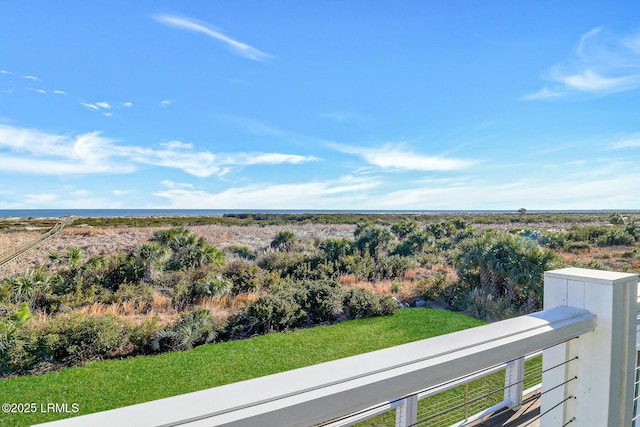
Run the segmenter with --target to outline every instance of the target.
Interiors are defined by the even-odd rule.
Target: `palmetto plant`
[[[38,296],[46,293],[49,291],[52,281],[52,277],[40,270],[34,270],[14,277],[10,279],[13,290],[11,300],[15,303],[27,302],[30,303],[35,300]]]
[[[511,303],[520,306],[524,304],[533,309],[540,305],[542,291],[541,287],[544,271],[551,267],[556,258],[555,254],[542,248],[534,241],[526,237],[504,233],[485,232],[478,236],[464,240],[460,245],[456,259],[456,267],[459,276],[468,283],[471,288],[479,287],[490,294],[495,298],[502,298]]]
[[[183,268],[200,268],[209,265],[222,265],[224,262],[224,256],[219,250],[212,246],[208,245],[205,239],[197,236],[182,226],[166,230],[160,230],[155,233],[152,242],[157,242],[161,245],[170,248],[171,254],[166,263],[166,268],[170,270],[179,270]]]
[[[357,225],[354,235],[356,239],[355,244],[362,254],[366,253],[376,260],[377,260],[381,257],[383,252],[388,246],[393,239],[393,234],[388,230],[377,225],[361,223]]]
[[[156,336],[150,345],[153,351],[182,350],[188,350],[193,348],[194,346],[213,342],[218,335],[218,331],[209,311],[202,308],[198,308],[189,313],[182,314],[180,319],[172,326],[157,332]]]
[[[146,283],[152,281],[156,275],[156,273],[162,269],[164,265],[169,259],[171,255],[171,249],[156,241],[149,241],[138,246],[133,253],[133,257],[144,266],[144,274],[143,279]]]

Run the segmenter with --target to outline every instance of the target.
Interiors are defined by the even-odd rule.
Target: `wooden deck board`
[[[540,393],[535,393],[525,397],[523,404],[516,412],[509,410],[501,413],[497,413],[489,419],[468,424],[469,427],[475,426],[492,427],[540,427],[540,422],[539,418],[540,410]]]

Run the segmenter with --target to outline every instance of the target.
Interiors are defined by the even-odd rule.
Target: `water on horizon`
[[[369,214],[375,213],[384,214],[399,214],[406,213],[410,214],[463,213],[516,213],[518,210],[351,210],[347,209],[341,210],[332,210],[302,209],[297,210],[287,209],[9,209],[0,211],[0,218],[57,218],[69,216],[74,216],[90,218],[127,217],[172,216],[220,216],[233,213],[243,213],[292,214],[303,214],[307,213],[314,214],[356,213]],[[638,212],[634,210],[530,210],[531,213],[540,212],[558,213],[601,212]]]

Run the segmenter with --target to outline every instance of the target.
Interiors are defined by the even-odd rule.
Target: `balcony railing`
[[[542,382],[540,420],[542,426],[564,426],[574,422],[580,426],[630,426],[632,422],[636,371],[637,293],[638,275],[571,268],[546,272],[544,311],[446,335],[334,361],[201,391],[98,413],[47,423],[47,426],[237,426],[347,426],[389,410],[396,411],[395,426],[434,425],[431,420],[438,412],[419,409],[421,399],[454,387],[464,386],[479,377],[504,369],[505,384],[501,388],[502,400],[476,413],[470,409],[468,395],[459,408],[464,408],[450,424],[460,426],[505,408],[516,409],[521,405],[525,386],[525,356],[542,351]]]

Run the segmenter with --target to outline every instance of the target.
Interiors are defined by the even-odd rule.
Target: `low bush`
[[[127,342],[124,323],[113,315],[102,315],[88,316],[75,312],[66,314],[60,314],[52,318],[48,324],[42,329],[40,339],[47,353],[54,362],[69,366],[100,359],[114,355],[124,347]]]
[[[223,253],[235,255],[241,258],[248,260],[254,260],[256,256],[255,251],[249,247],[250,246],[234,244],[227,246],[223,249]]]
[[[397,303],[393,297],[386,295],[382,296],[378,296],[365,289],[355,287],[348,290],[345,295],[344,304],[350,319],[355,319],[387,315],[393,314],[397,307]]]
[[[228,264],[227,265],[223,273],[224,277],[230,280],[232,284],[231,292],[235,295],[242,293],[259,291],[262,287],[262,283],[266,274],[259,266],[245,261],[235,261]]]
[[[307,287],[307,298],[304,307],[309,318],[309,322],[313,324],[335,321],[343,312],[343,302],[345,293],[342,287],[336,282],[312,282]]]
[[[419,280],[415,289],[415,296],[427,300],[439,302],[453,308],[460,309],[464,307],[469,289],[465,283],[458,280],[443,270],[439,270]]]
[[[255,333],[264,333],[276,331],[283,331],[299,325],[306,317],[306,313],[295,297],[292,292],[280,292],[276,294],[269,294],[261,296],[248,307],[247,313],[252,322],[255,327]]]
[[[156,337],[158,332],[160,331],[160,327],[158,326],[159,320],[158,315],[144,319],[141,323],[136,325],[130,324],[126,326],[126,333],[128,337],[129,345],[127,353],[131,355],[144,354],[148,354],[152,352],[151,344]]]

